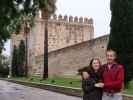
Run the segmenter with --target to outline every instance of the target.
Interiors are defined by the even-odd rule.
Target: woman
[[[82,84],[83,94],[84,92],[83,96],[83,100],[102,100],[102,88],[97,87],[96,83],[102,82],[101,81],[101,79],[102,73],[100,60],[96,58],[95,58],[91,60],[90,63],[90,64],[87,71],[82,72]]]

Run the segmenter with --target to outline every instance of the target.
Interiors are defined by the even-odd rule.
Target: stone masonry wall
[[[77,70],[82,67],[89,65],[89,61],[93,58],[96,57],[100,58],[102,63],[105,63],[105,54],[106,46],[108,42],[108,35],[104,36],[91,40],[78,44],[58,50],[54,51],[49,53],[49,74],[52,76],[75,76],[77,74]],[[43,56],[39,56],[35,58],[37,59],[36,61],[38,65],[42,66],[43,62]],[[40,68],[35,70],[40,70],[40,73],[43,69],[43,67],[38,67]]]

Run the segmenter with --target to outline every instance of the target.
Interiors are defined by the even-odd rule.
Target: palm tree
[[[55,2],[56,4],[56,0],[40,0],[40,8],[42,12],[42,18],[43,18],[45,23],[44,28],[44,35],[45,33],[44,38],[44,66],[43,79],[47,79],[48,77],[48,20],[50,16],[50,15],[54,13],[56,9]]]

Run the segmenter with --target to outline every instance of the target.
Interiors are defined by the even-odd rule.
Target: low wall
[[[80,43],[76,45],[61,49],[56,51],[50,52],[48,57],[49,63],[49,71],[50,75],[56,76],[61,75],[67,76],[68,75],[73,76],[77,74],[77,70],[82,67],[89,65],[90,60],[95,57],[101,58],[100,59],[102,62],[103,64],[105,61],[105,52],[108,41],[108,35],[105,35],[105,36],[91,40],[81,43]]]
[[[78,69],[83,67],[89,65],[90,60],[95,57],[101,58],[100,59],[103,64],[106,61],[105,56],[105,52],[108,41],[108,39],[109,35],[106,35],[95,39],[84,42],[71,46],[54,51],[49,53],[48,56],[49,76],[74,76],[74,78],[77,74],[77,71]],[[34,74],[38,75],[42,75],[43,71],[44,62],[43,57],[44,59],[43,55],[36,57],[36,62],[35,71],[33,70],[32,69],[33,73]]]
[[[105,63],[105,51],[107,46],[108,40],[109,35],[107,35],[91,40],[87,41],[71,46],[54,51],[49,53],[48,56],[48,57],[49,75],[54,76],[73,76],[77,75],[77,70],[82,67],[89,65],[90,60],[95,57],[101,58],[100,59],[102,63]],[[32,73],[35,74],[42,74],[43,72],[43,56],[37,56],[36,59],[36,67],[33,68],[36,68],[35,72]]]

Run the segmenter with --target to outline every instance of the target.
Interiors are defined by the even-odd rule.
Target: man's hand
[[[86,72],[82,72],[82,75],[83,79],[88,79],[89,78],[89,74]]]
[[[94,86],[96,87],[103,88],[104,87],[104,83],[96,83]]]

